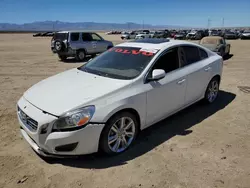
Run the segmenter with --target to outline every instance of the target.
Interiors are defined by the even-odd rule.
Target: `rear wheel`
[[[132,114],[128,112],[122,112],[113,116],[107,123],[101,135],[100,144],[100,149],[106,153],[112,155],[121,153],[128,149],[134,141],[138,133],[138,126],[139,128],[138,122],[135,116]]]
[[[219,91],[219,79],[215,77],[209,82],[209,83],[207,87],[204,99],[205,102],[209,104],[214,102],[216,99],[218,95]]]

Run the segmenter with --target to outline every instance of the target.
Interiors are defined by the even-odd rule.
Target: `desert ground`
[[[181,188],[250,188],[250,182],[250,62],[250,41],[240,40],[231,41],[231,54],[229,59],[225,60],[220,95],[216,102],[208,106],[198,103],[161,122],[142,132],[133,147],[123,154],[113,157],[109,157],[97,154],[67,159],[41,159],[20,136],[18,123],[16,115],[16,104],[18,100],[27,89],[39,81],[57,73],[82,65],[83,64],[72,61],[64,62],[59,61],[57,55],[52,54],[50,50],[50,38],[33,38],[31,34],[0,34],[0,187],[9,188],[21,187],[26,188],[76,188],[80,187],[89,188],[112,188],[141,187],[150,188],[154,187]],[[111,40],[116,44],[121,42],[118,36],[105,36],[106,39]]]

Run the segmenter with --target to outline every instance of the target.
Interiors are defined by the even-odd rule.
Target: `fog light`
[[[59,152],[69,152],[74,150],[78,144],[78,142],[74,143],[68,144],[67,145],[63,145],[55,147],[55,150]]]
[[[40,134],[41,133],[42,134],[46,134],[48,129],[48,125],[50,124],[46,124],[42,126]]]

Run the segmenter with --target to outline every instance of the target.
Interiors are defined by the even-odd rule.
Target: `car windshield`
[[[68,38],[68,33],[64,32],[66,33],[55,33],[55,35],[53,37],[54,40],[64,40]]]
[[[226,32],[226,34],[236,34],[233,32]]]
[[[212,38],[203,38],[200,43],[201,44],[218,44],[218,38],[214,38],[210,37]]]
[[[77,69],[90,73],[106,77],[108,77],[116,79],[122,79],[127,80],[135,78],[140,75],[140,74],[145,68],[158,51],[159,50],[151,49],[145,49],[130,47],[113,47],[95,58]]]

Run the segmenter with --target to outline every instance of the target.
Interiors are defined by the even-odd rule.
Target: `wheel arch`
[[[217,75],[214,75],[210,81],[213,79],[216,79],[214,78],[218,79],[220,85],[221,77],[219,74],[215,74]]]
[[[88,53],[86,48],[80,48],[76,50],[76,52],[83,51],[84,51],[86,55]]]
[[[138,111],[133,108],[127,107],[129,108],[125,108],[115,111],[115,112],[113,111],[112,115],[110,115],[105,123],[105,125],[101,132],[98,143],[98,151],[101,151],[101,143],[103,134],[108,121],[116,115],[123,112],[130,112],[130,113],[135,115],[136,119],[138,122],[139,126],[138,130],[140,133],[141,129],[141,121],[140,116],[138,112]]]
[[[138,111],[135,109],[130,107],[126,107],[128,108],[125,108],[113,111],[111,114],[110,113],[106,121],[106,123],[117,114],[124,112],[128,112],[134,115],[135,115],[137,121],[139,125],[139,130],[141,130],[141,118]]]

